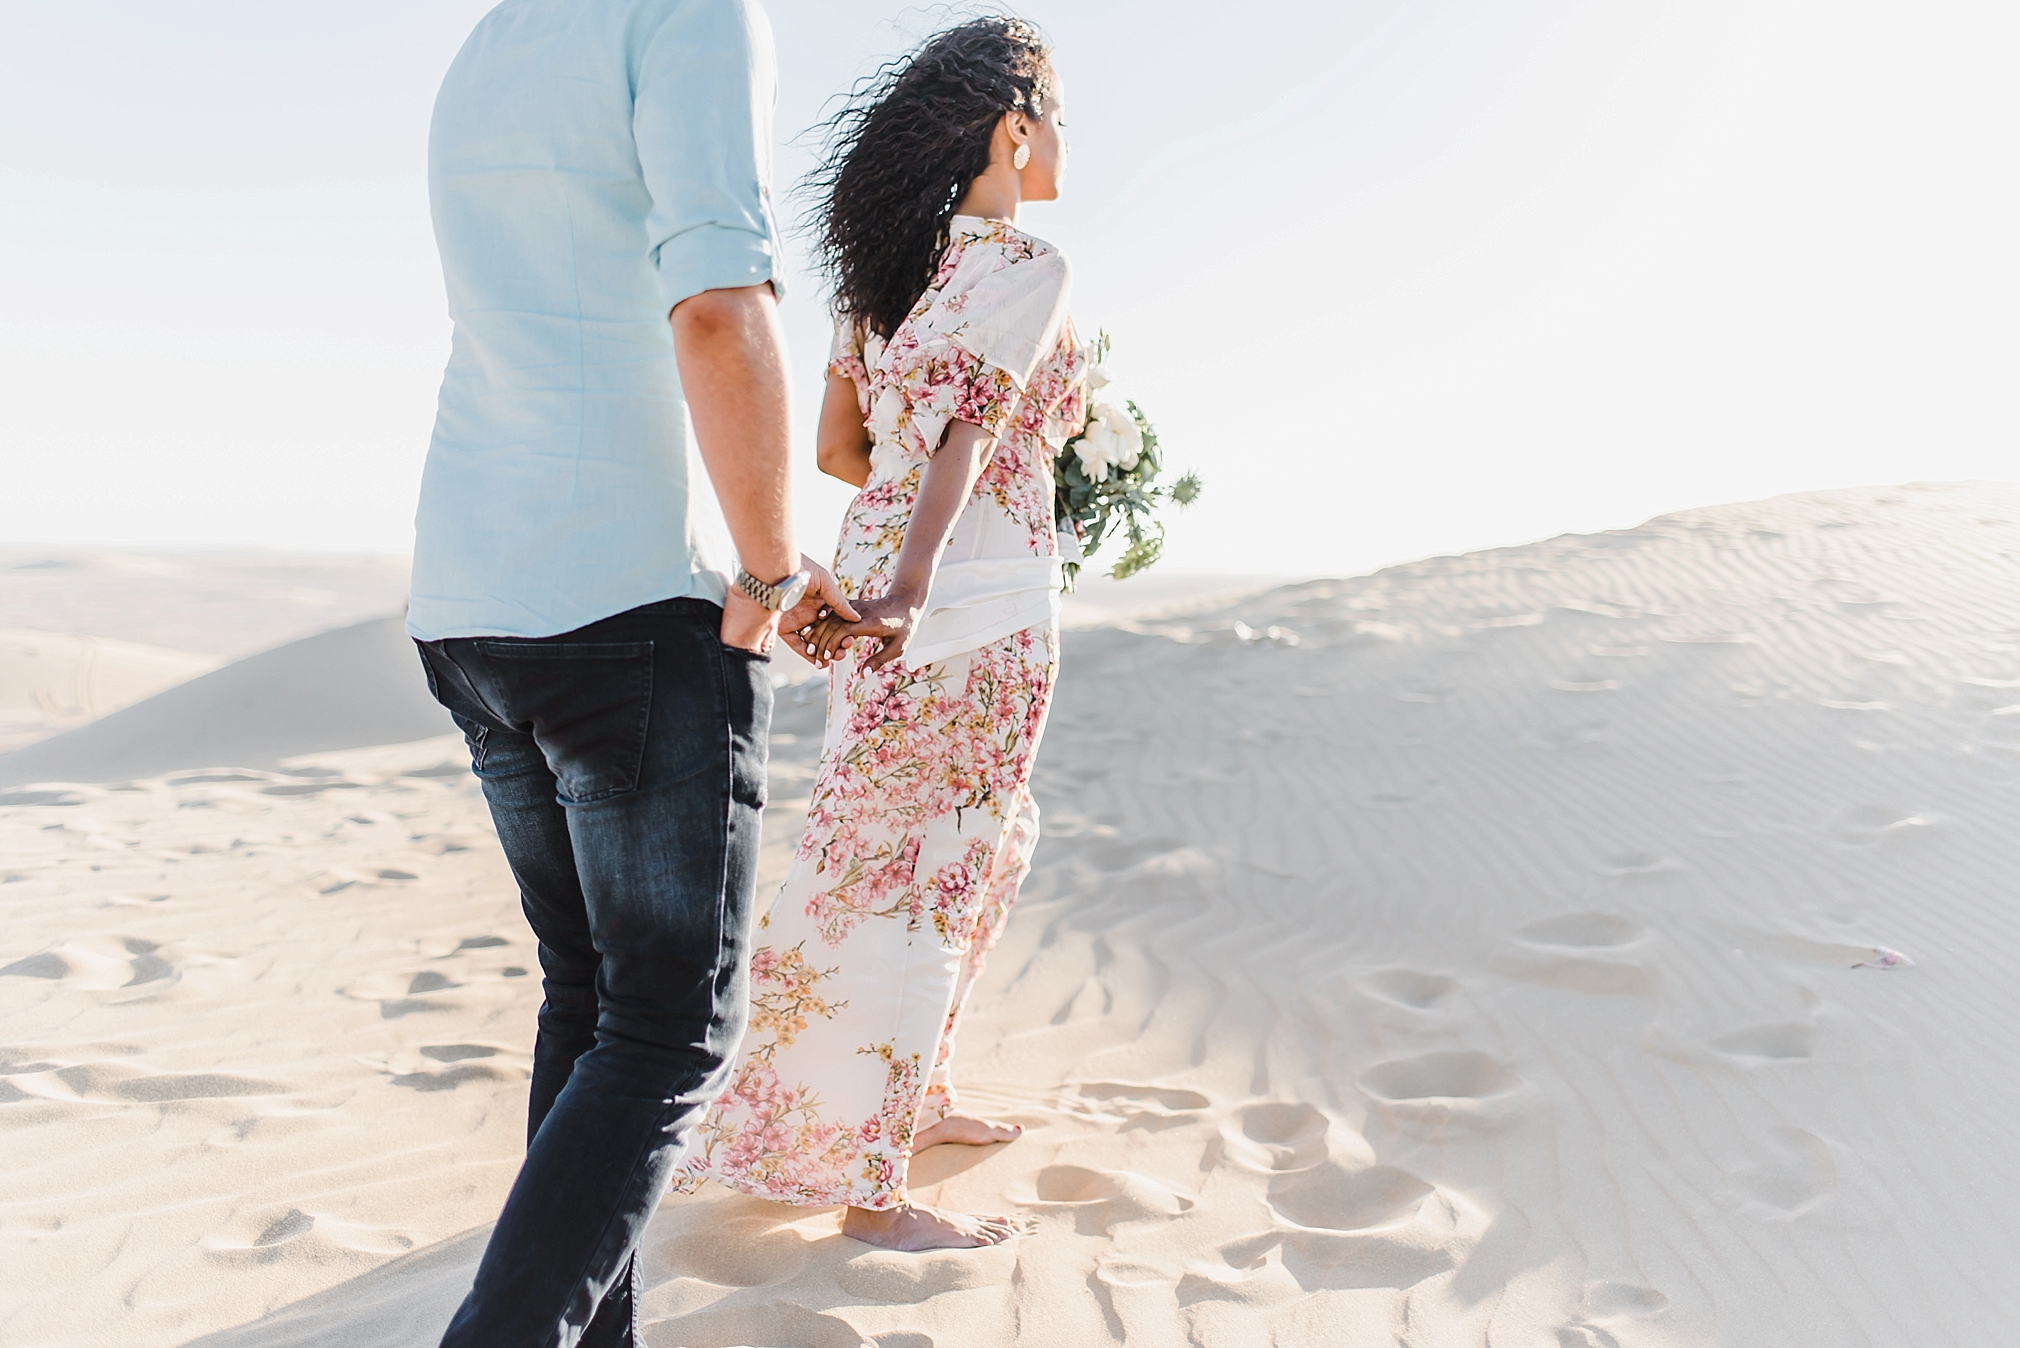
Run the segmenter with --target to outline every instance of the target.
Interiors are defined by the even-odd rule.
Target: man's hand
[[[756,654],[769,655],[778,632],[780,616],[777,611],[767,609],[733,585],[728,592],[719,631],[719,638],[724,645]]]
[[[858,616],[831,573],[812,559],[802,557],[800,566],[809,574],[809,583],[800,603],[782,613],[766,609],[733,584],[728,590],[719,637],[725,645],[767,655],[780,629],[796,633],[825,620],[854,622]]]
[[[833,613],[853,622],[860,616],[844,595],[834,576],[824,566],[802,555],[801,568],[810,574],[810,582],[800,602],[783,615],[779,628],[790,633],[798,633]]]

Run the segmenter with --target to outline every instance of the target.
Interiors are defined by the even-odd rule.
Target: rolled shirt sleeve
[[[752,286],[769,280],[780,297],[785,293],[782,254],[770,196],[776,75],[771,34],[764,13],[750,0],[688,0],[672,13],[646,46],[638,72],[634,108],[634,135],[643,177],[652,202],[646,225],[667,310],[703,290]]]

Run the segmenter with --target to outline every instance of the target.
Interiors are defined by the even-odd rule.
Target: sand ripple
[[[1641,527],[1286,587],[1225,607],[1074,631],[1037,785],[1047,831],[1023,905],[974,1000],[960,1065],[973,1107],[1027,1125],[1016,1144],[918,1158],[923,1199],[1019,1216],[1029,1234],[996,1250],[905,1259],[844,1240],[833,1218],[710,1190],[664,1207],[646,1242],[652,1343],[904,1347],[989,1344],[1606,1346],[1999,1343],[2020,1307],[2009,1269],[2020,1080],[2009,1068],[2020,805],[2020,492],[1924,487],[1830,493],[1667,516]],[[0,1302],[0,1339],[252,1345],[426,1344],[457,1295],[514,1163],[535,984],[532,954],[469,783],[438,752],[330,758],[324,774],[191,772],[123,790],[32,782],[0,810],[0,1120],[11,1158],[0,1254],[15,1286],[67,1291]],[[817,739],[818,700],[787,698],[774,797],[802,799]],[[795,822],[777,810],[765,863],[776,876]]]

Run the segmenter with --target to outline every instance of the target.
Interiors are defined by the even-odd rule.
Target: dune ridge
[[[0,756],[0,789],[44,781],[112,783],[214,765],[271,770],[282,761],[307,754],[431,738],[453,729],[449,716],[430,697],[401,617],[382,617],[297,640],[179,684],[102,718]]]
[[[964,1028],[958,1071],[971,1102],[1029,1128],[1015,1145],[921,1155],[914,1184],[924,1200],[1022,1214],[1031,1233],[995,1251],[899,1257],[840,1238],[833,1216],[712,1191],[666,1204],[647,1236],[649,1342],[694,1347],[1048,1343],[1359,1345],[1948,1345],[2001,1341],[2020,1301],[2005,1267],[2020,1215],[2010,1132],[2020,1099],[2005,1043],[2020,997],[2006,971],[2020,839],[2020,489],[1970,484],[1827,492],[1669,515],[1640,526],[1281,588],[1208,612],[1074,630],[1036,784],[1046,827],[1035,873]],[[43,785],[47,800],[0,808],[0,1127],[14,1161],[0,1224],[0,1335],[10,1343],[428,1344],[447,1318],[514,1166],[535,989],[528,942],[453,739],[293,760],[265,773],[178,773],[121,787]],[[817,691],[784,690],[765,873],[782,872],[819,744]]]
[[[0,756],[63,728],[80,725],[216,668],[220,661],[204,654],[106,639],[15,628],[0,628]]]

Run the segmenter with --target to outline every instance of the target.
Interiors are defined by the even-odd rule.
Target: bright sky
[[[1635,523],[1668,510],[1810,488],[1910,479],[2020,478],[2020,198],[2013,139],[2020,122],[2020,11],[2004,0],[1302,0],[1234,7],[1202,0],[1038,0],[1023,9],[1057,40],[1074,149],[1066,201],[1027,209],[1023,223],[1073,256],[1080,324],[1113,334],[1115,371],[1157,422],[1173,466],[1201,469],[1209,495],[1173,525],[1169,569],[1349,573],[1417,556]],[[0,541],[232,544],[404,551],[448,335],[423,183],[426,122],[437,81],[485,0],[0,0]],[[782,65],[781,140],[817,121],[824,100],[945,17],[863,0],[771,0]],[[826,332],[817,282],[801,273],[787,307],[800,377],[804,544],[824,554],[848,492],[811,472],[811,432]],[[779,159],[788,179],[809,161],[789,145]]]

